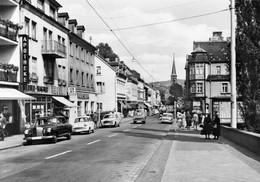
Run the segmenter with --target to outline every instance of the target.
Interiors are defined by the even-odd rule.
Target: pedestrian
[[[6,119],[3,114],[4,113],[0,113],[0,136],[2,141],[4,141],[4,137],[5,137],[4,131],[6,124]]]
[[[216,113],[215,118],[213,122],[212,134],[214,135],[214,139],[217,140],[219,139],[220,133],[220,119],[218,115],[218,113]]]
[[[207,114],[207,116],[204,120],[204,122],[203,131],[205,135],[205,139],[210,139],[210,137],[212,130],[212,121],[210,117],[210,114]]]
[[[191,115],[189,111],[187,111],[186,116],[187,129],[190,129],[191,125]]]
[[[199,123],[199,118],[197,113],[195,112],[193,115],[193,119],[192,117],[193,122],[194,130],[197,130],[197,127]]]
[[[93,117],[93,121],[95,126],[93,127],[96,129],[98,129],[98,116],[96,112],[94,112]]]

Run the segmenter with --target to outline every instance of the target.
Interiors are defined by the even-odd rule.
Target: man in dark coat
[[[205,135],[205,139],[210,139],[210,135],[212,131],[212,121],[210,117],[210,114],[207,114],[207,116],[204,120],[204,125],[203,130]]]
[[[217,113],[213,122],[213,127],[212,132],[214,136],[214,139],[218,140],[220,135],[220,118],[218,117],[218,113]]]
[[[191,119],[192,119],[191,115],[189,111],[187,111],[186,115],[186,119],[187,127],[186,125],[187,129],[190,129],[191,125]]]

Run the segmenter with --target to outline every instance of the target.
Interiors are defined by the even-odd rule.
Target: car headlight
[[[51,128],[47,128],[47,132],[51,132]]]

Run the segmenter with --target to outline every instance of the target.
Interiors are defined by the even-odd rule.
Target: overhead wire
[[[107,23],[96,10],[89,2],[88,0],[86,0],[86,1],[93,10],[101,20],[113,34],[117,39],[120,43],[126,50],[136,61],[143,70],[155,81],[156,81],[148,71],[143,67],[132,53],[125,45],[117,35],[111,28]]]

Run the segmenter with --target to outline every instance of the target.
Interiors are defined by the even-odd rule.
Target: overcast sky
[[[146,82],[159,81],[165,81],[170,80],[173,58],[173,54],[175,54],[175,58],[177,74],[177,79],[185,79],[185,72],[184,68],[186,60],[186,55],[193,51],[193,41],[206,41],[211,37],[213,31],[222,31],[224,39],[230,36],[230,11],[221,11],[229,8],[230,0],[87,0],[58,0],[63,7],[58,12],[68,12],[71,19],[77,19],[78,25],[84,25],[86,29],[85,34],[85,38],[88,42],[92,36],[92,44],[95,46],[102,42],[107,43],[111,46],[113,50],[127,66],[138,71]],[[111,31],[106,26],[91,7],[95,9],[118,37],[120,40],[136,59],[138,61],[133,61],[132,57]],[[128,27],[142,26],[138,28],[130,28]],[[168,23],[161,23],[166,21],[172,21]],[[154,24],[150,26],[144,26],[142,25]],[[188,17],[195,17],[193,18],[185,19]],[[220,13],[213,14],[215,11]]]

